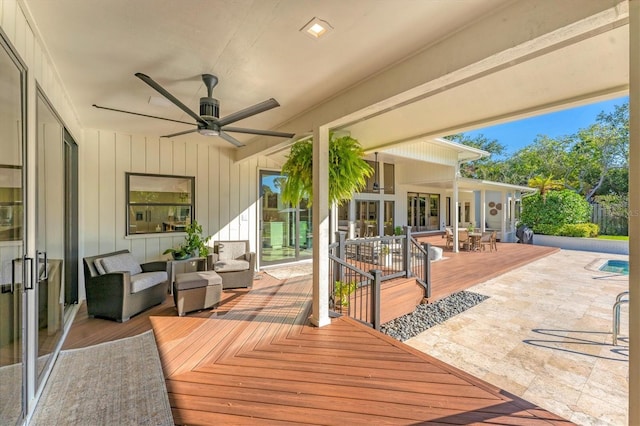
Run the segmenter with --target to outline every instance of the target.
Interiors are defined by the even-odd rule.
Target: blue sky
[[[575,133],[578,129],[585,128],[594,123],[598,114],[603,111],[610,112],[614,110],[615,106],[628,102],[628,97],[623,97],[538,116],[463,133],[469,137],[473,138],[480,134],[490,139],[498,140],[501,144],[506,146],[507,155],[512,154],[521,148],[532,143],[536,136],[541,135],[556,137]]]

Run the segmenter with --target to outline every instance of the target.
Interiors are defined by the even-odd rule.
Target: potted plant
[[[364,151],[359,142],[349,136],[337,137],[331,132],[329,143],[329,200],[330,204],[340,204],[352,197],[353,193],[361,190],[366,187],[367,180],[374,172],[373,168],[363,159]],[[305,198],[312,200],[312,190],[313,186],[312,173],[312,162],[313,156],[312,139],[296,142],[292,147],[287,160],[282,168],[282,173],[287,177],[281,182],[282,187],[281,194],[282,200],[296,206]]]
[[[212,236],[203,236],[202,231],[203,231],[202,226],[195,221],[194,221],[185,227],[185,242],[176,248],[170,248],[164,251],[163,254],[171,254],[175,260],[180,260],[187,259],[194,256],[199,257],[206,257],[210,251],[206,244]]]
[[[335,305],[337,309],[339,307],[343,310],[349,307],[350,300],[350,296],[356,289],[356,282],[344,282],[339,280],[334,282],[334,291]]]
[[[390,249],[389,244],[381,244],[380,247],[379,253],[381,261],[381,265],[385,267],[387,267],[391,266],[392,262],[392,254]]]

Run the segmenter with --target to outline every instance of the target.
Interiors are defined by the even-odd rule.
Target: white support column
[[[481,208],[480,217],[480,223],[481,221],[479,228],[480,228],[482,232],[484,232],[486,228],[486,191],[483,189],[481,189],[480,198],[480,210]]]
[[[501,203],[502,207],[501,212],[501,242],[507,241],[506,234],[506,227],[507,205],[507,201],[506,192],[502,191],[501,194]]]
[[[518,195],[518,191],[514,191],[510,200],[509,218],[510,222],[509,228],[509,232],[514,232],[515,230],[515,212],[516,200]]]
[[[629,150],[629,258],[630,263],[629,286],[629,377],[629,406],[628,425],[640,425],[640,260],[640,0],[629,0],[630,69],[629,74],[630,84],[629,91],[630,115],[629,128],[630,137]]]
[[[320,327],[330,324],[329,311],[329,260],[328,256],[329,244],[329,202],[328,198],[329,188],[329,133],[328,128],[320,127],[314,129],[313,148],[313,201],[312,205],[313,223],[313,294],[311,322],[315,326]]]
[[[459,164],[457,163],[454,170],[453,185],[453,210],[454,208],[453,217],[453,249],[452,247],[453,252],[458,253],[459,251],[458,228],[459,230],[459,203],[458,184],[459,168]]]

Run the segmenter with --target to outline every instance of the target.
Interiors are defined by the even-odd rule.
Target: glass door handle
[[[33,259],[25,255],[22,259],[18,258],[12,260],[12,271],[11,288],[11,292],[15,292],[16,280],[16,265],[21,262],[22,268],[22,276],[23,288],[26,290],[30,290],[34,288],[35,272]],[[27,267],[27,264],[29,264],[30,271]],[[27,272],[31,272],[29,274]]]
[[[37,272],[38,272],[36,276],[37,281],[43,280],[47,280],[48,278],[48,256],[46,251],[37,251],[37,255],[38,263],[37,261],[36,269],[38,269],[38,265],[43,262],[44,267],[43,272],[44,272],[42,277],[39,275],[41,275],[38,270]]]

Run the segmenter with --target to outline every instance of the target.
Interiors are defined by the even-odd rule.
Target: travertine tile
[[[612,307],[617,294],[628,289],[628,278],[609,275],[596,270],[591,265],[601,264],[602,259],[627,259],[625,256],[564,250],[469,289],[491,297],[471,309],[411,339],[407,343],[461,369],[579,424],[590,425],[626,425],[628,390],[628,343],[624,337],[628,331],[628,307],[624,304],[621,316],[621,339],[618,346],[612,346]]]

